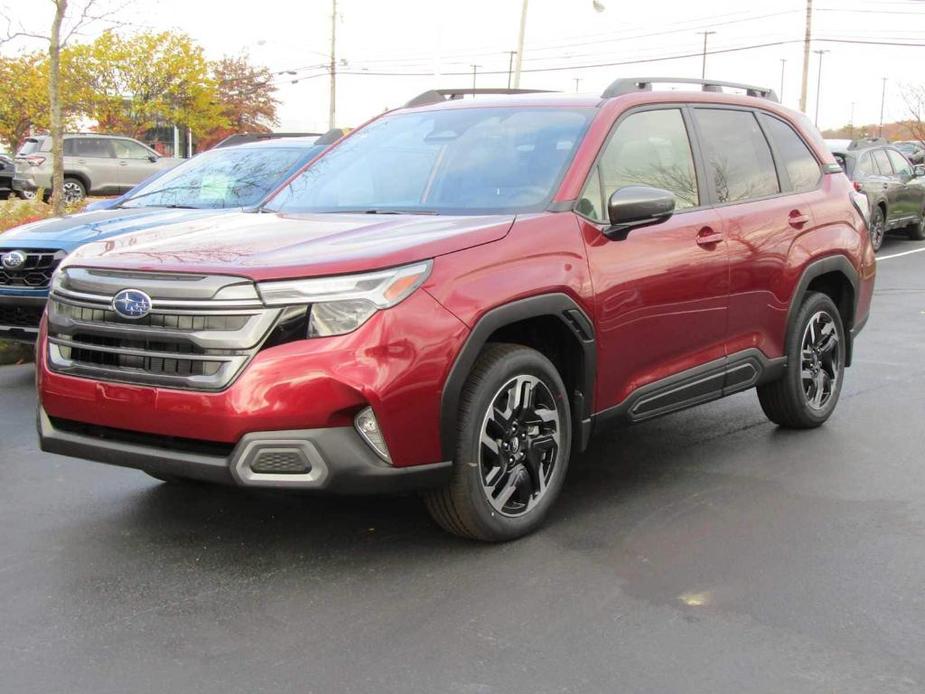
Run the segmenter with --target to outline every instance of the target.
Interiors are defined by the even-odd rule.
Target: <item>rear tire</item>
[[[877,252],[882,246],[886,231],[886,218],[883,208],[878,205],[873,209],[870,225],[870,233],[871,241],[874,251]]]
[[[846,341],[842,319],[836,306],[829,296],[812,291],[806,295],[798,312],[791,332],[787,337],[788,362],[785,375],[777,381],[757,387],[759,401],[766,416],[781,427],[802,429],[818,427],[830,417],[837,403],[844,378]]]
[[[530,533],[540,525],[560,492],[567,470],[571,445],[571,416],[567,392],[558,371],[547,358],[535,350],[514,344],[491,344],[484,349],[466,383],[460,401],[455,460],[450,482],[443,488],[426,493],[425,502],[432,517],[445,530],[462,537],[487,541],[508,541]]]
[[[64,201],[67,204],[72,204],[82,201],[86,196],[86,189],[84,185],[79,179],[72,177],[65,177],[62,188]]]

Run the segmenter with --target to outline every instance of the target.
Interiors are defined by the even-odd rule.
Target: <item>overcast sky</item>
[[[657,0],[626,2],[599,0],[606,9],[598,13],[590,0],[529,0],[522,87],[576,91],[600,93],[615,77],[662,75],[700,77],[703,37],[698,32],[710,30],[708,51],[758,47],[707,55],[707,76],[780,88],[782,59],[784,63],[783,102],[796,107],[800,88],[805,0]],[[337,47],[338,66],[337,125],[356,125],[432,86],[472,86],[472,64],[478,65],[477,86],[506,86],[509,52],[515,48],[522,0],[338,0]],[[136,0],[121,16],[130,23],[126,29],[175,29],[185,31],[202,44],[211,58],[243,51],[275,72],[295,71],[297,75],[278,75],[281,130],[323,130],[327,128],[328,78],[324,67],[330,52],[331,0],[221,0]],[[830,51],[824,55],[819,119],[821,128],[848,123],[853,103],[855,124],[879,121],[882,77],[888,77],[885,120],[904,118],[902,84],[925,83],[925,0],[815,0],[813,49]],[[815,113],[818,57],[814,52],[810,65],[809,116]],[[36,22],[38,0],[16,4],[27,26]]]

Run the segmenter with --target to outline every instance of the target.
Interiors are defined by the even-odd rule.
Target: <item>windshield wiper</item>
[[[359,214],[382,215],[437,215],[437,212],[429,210],[407,210],[385,209],[366,209],[364,210],[353,210],[341,212],[347,214]]]

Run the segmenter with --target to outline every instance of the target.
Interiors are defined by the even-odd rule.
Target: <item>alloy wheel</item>
[[[842,363],[841,347],[834,317],[826,311],[817,311],[809,320],[801,342],[801,380],[807,404],[814,410],[824,410],[837,390]]]
[[[875,214],[871,223],[870,232],[872,244],[875,250],[878,250],[882,244],[885,234],[885,220],[882,211],[878,210]]]
[[[488,501],[497,512],[508,517],[522,516],[531,510],[546,494],[559,459],[561,422],[559,408],[548,386],[536,376],[520,375],[507,381],[496,393],[483,420],[481,431],[479,461],[482,487]]]
[[[71,203],[78,202],[83,199],[84,195],[83,191],[79,184],[72,181],[66,181],[62,188],[64,201],[67,203]]]

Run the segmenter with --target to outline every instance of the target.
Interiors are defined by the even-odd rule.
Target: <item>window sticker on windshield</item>
[[[199,196],[201,200],[224,200],[227,196],[234,184],[232,177],[221,173],[203,175],[201,183]]]

